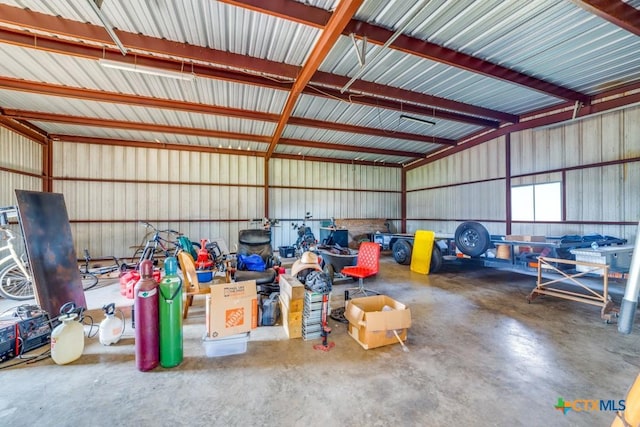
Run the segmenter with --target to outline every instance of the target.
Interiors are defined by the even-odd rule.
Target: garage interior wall
[[[270,160],[270,211],[274,217],[281,220],[280,226],[274,229],[275,240],[289,244],[295,242],[297,235],[290,222],[300,223],[306,212],[310,212],[313,216],[312,221],[307,223],[312,229],[317,239],[321,221],[332,218],[341,219],[388,219],[391,228],[399,232],[401,213],[401,169],[396,167],[372,166],[343,163],[334,163],[274,158]]]
[[[93,258],[131,255],[133,247],[143,240],[145,229],[137,221],[148,221],[160,228],[171,228],[181,231],[193,240],[222,237],[233,251],[240,229],[260,227],[251,220],[265,217],[265,160],[261,157],[200,152],[52,141],[52,191],[63,194],[69,215],[76,250],[80,258],[84,248],[89,249]],[[308,223],[318,239],[321,221],[332,217],[350,219],[379,218],[390,219],[393,227],[399,227],[401,195],[401,168],[285,159],[271,159],[269,171],[269,218],[280,219],[280,224],[273,228],[273,248],[294,243],[298,235],[290,223],[301,223],[306,211],[314,216]],[[42,191],[42,160],[43,146],[1,127],[2,135],[2,206],[15,204],[15,189]]]
[[[634,240],[640,212],[637,184],[640,180],[640,107],[632,107],[544,129],[527,130],[511,134],[511,186],[558,181],[563,182],[565,204],[564,221],[557,223],[512,222],[511,234],[559,236],[566,234],[602,234]],[[418,229],[430,229],[444,233],[453,233],[460,221],[475,220],[483,223],[491,234],[506,234],[506,138],[502,137],[407,172],[407,231],[412,232]]]

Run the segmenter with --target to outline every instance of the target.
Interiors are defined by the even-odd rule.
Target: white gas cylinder
[[[81,322],[74,320],[79,316],[75,313],[60,315],[58,318],[62,323],[55,327],[51,335],[51,356],[55,363],[62,365],[67,364],[76,360],[81,356],[84,348],[84,328]]]

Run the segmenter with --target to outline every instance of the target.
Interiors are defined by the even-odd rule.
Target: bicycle
[[[25,254],[19,255],[16,251],[13,242],[16,238],[16,234],[8,227],[8,216],[17,216],[17,210],[14,206],[7,208],[0,208],[0,232],[2,232],[6,244],[0,248],[0,252],[7,250],[10,254],[0,260],[0,266],[7,264],[0,271],[0,296],[8,299],[19,300],[26,300],[33,299],[35,296],[31,272],[28,260]],[[91,273],[80,271],[84,291],[90,289],[96,285],[98,280],[96,276]]]
[[[114,264],[106,266],[89,267],[89,263],[91,260],[90,252],[85,247],[84,252],[84,264],[79,268],[84,290],[88,290],[94,287],[98,284],[99,278],[98,276],[106,275],[116,271],[121,272],[121,264],[117,258],[113,256]]]
[[[9,254],[0,260],[0,266],[6,265],[0,269],[0,295],[7,299],[25,300],[33,298],[33,293],[32,280],[29,266],[25,254],[18,255],[13,244],[16,236],[12,230],[8,228],[8,216],[17,216],[17,209],[13,207],[0,208],[0,231],[3,235],[2,240],[6,241],[5,245],[0,248],[0,252],[8,251]]]
[[[141,225],[150,230],[145,235],[144,240],[144,246],[138,245],[129,263],[125,263],[121,264],[121,272],[130,269],[137,269],[141,262],[145,260],[151,260],[156,266],[157,262],[156,257],[162,256],[167,257],[172,256],[176,256],[180,250],[188,251],[195,259],[197,256],[197,249],[200,249],[200,244],[191,241],[178,231],[171,229],[159,230],[148,222],[140,221]],[[161,234],[172,235],[176,236],[176,240],[162,237]]]

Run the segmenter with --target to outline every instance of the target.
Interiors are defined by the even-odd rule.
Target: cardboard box
[[[212,338],[218,338],[247,332],[257,327],[258,321],[257,296],[255,279],[248,281],[218,284],[211,286],[211,294],[207,296],[207,311],[206,319],[207,335]]]
[[[284,329],[287,335],[290,339],[295,338],[300,338],[302,335],[302,311],[296,311],[294,312],[289,309],[285,303],[286,296],[280,295],[281,311],[281,321]]]
[[[287,309],[291,312],[302,312],[304,308],[304,300],[302,299],[298,299],[292,300],[285,294],[281,293],[279,296],[282,303],[287,306]]]
[[[304,293],[305,289],[303,284],[296,278],[289,274],[281,274],[279,277],[280,294],[288,295],[289,300],[295,300],[304,298]]]
[[[356,298],[349,300],[345,309],[345,316],[349,322],[348,330],[350,335],[365,349],[369,349],[391,344],[398,344],[398,339],[394,331],[398,334],[401,340],[406,340],[407,330],[411,325],[411,314],[409,309],[403,304],[385,295],[377,295],[360,298]]]

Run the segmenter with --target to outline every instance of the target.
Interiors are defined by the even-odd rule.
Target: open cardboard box
[[[257,327],[258,319],[257,299],[256,280],[211,285],[211,294],[207,295],[206,312],[206,329],[208,337],[215,338],[224,337],[249,332]]]
[[[411,325],[411,314],[409,309],[403,304],[385,295],[368,296],[349,300],[345,309],[345,316],[349,322],[348,329],[350,335],[365,349],[369,349],[391,344],[399,343],[398,337],[404,342],[407,337],[407,330]]]

